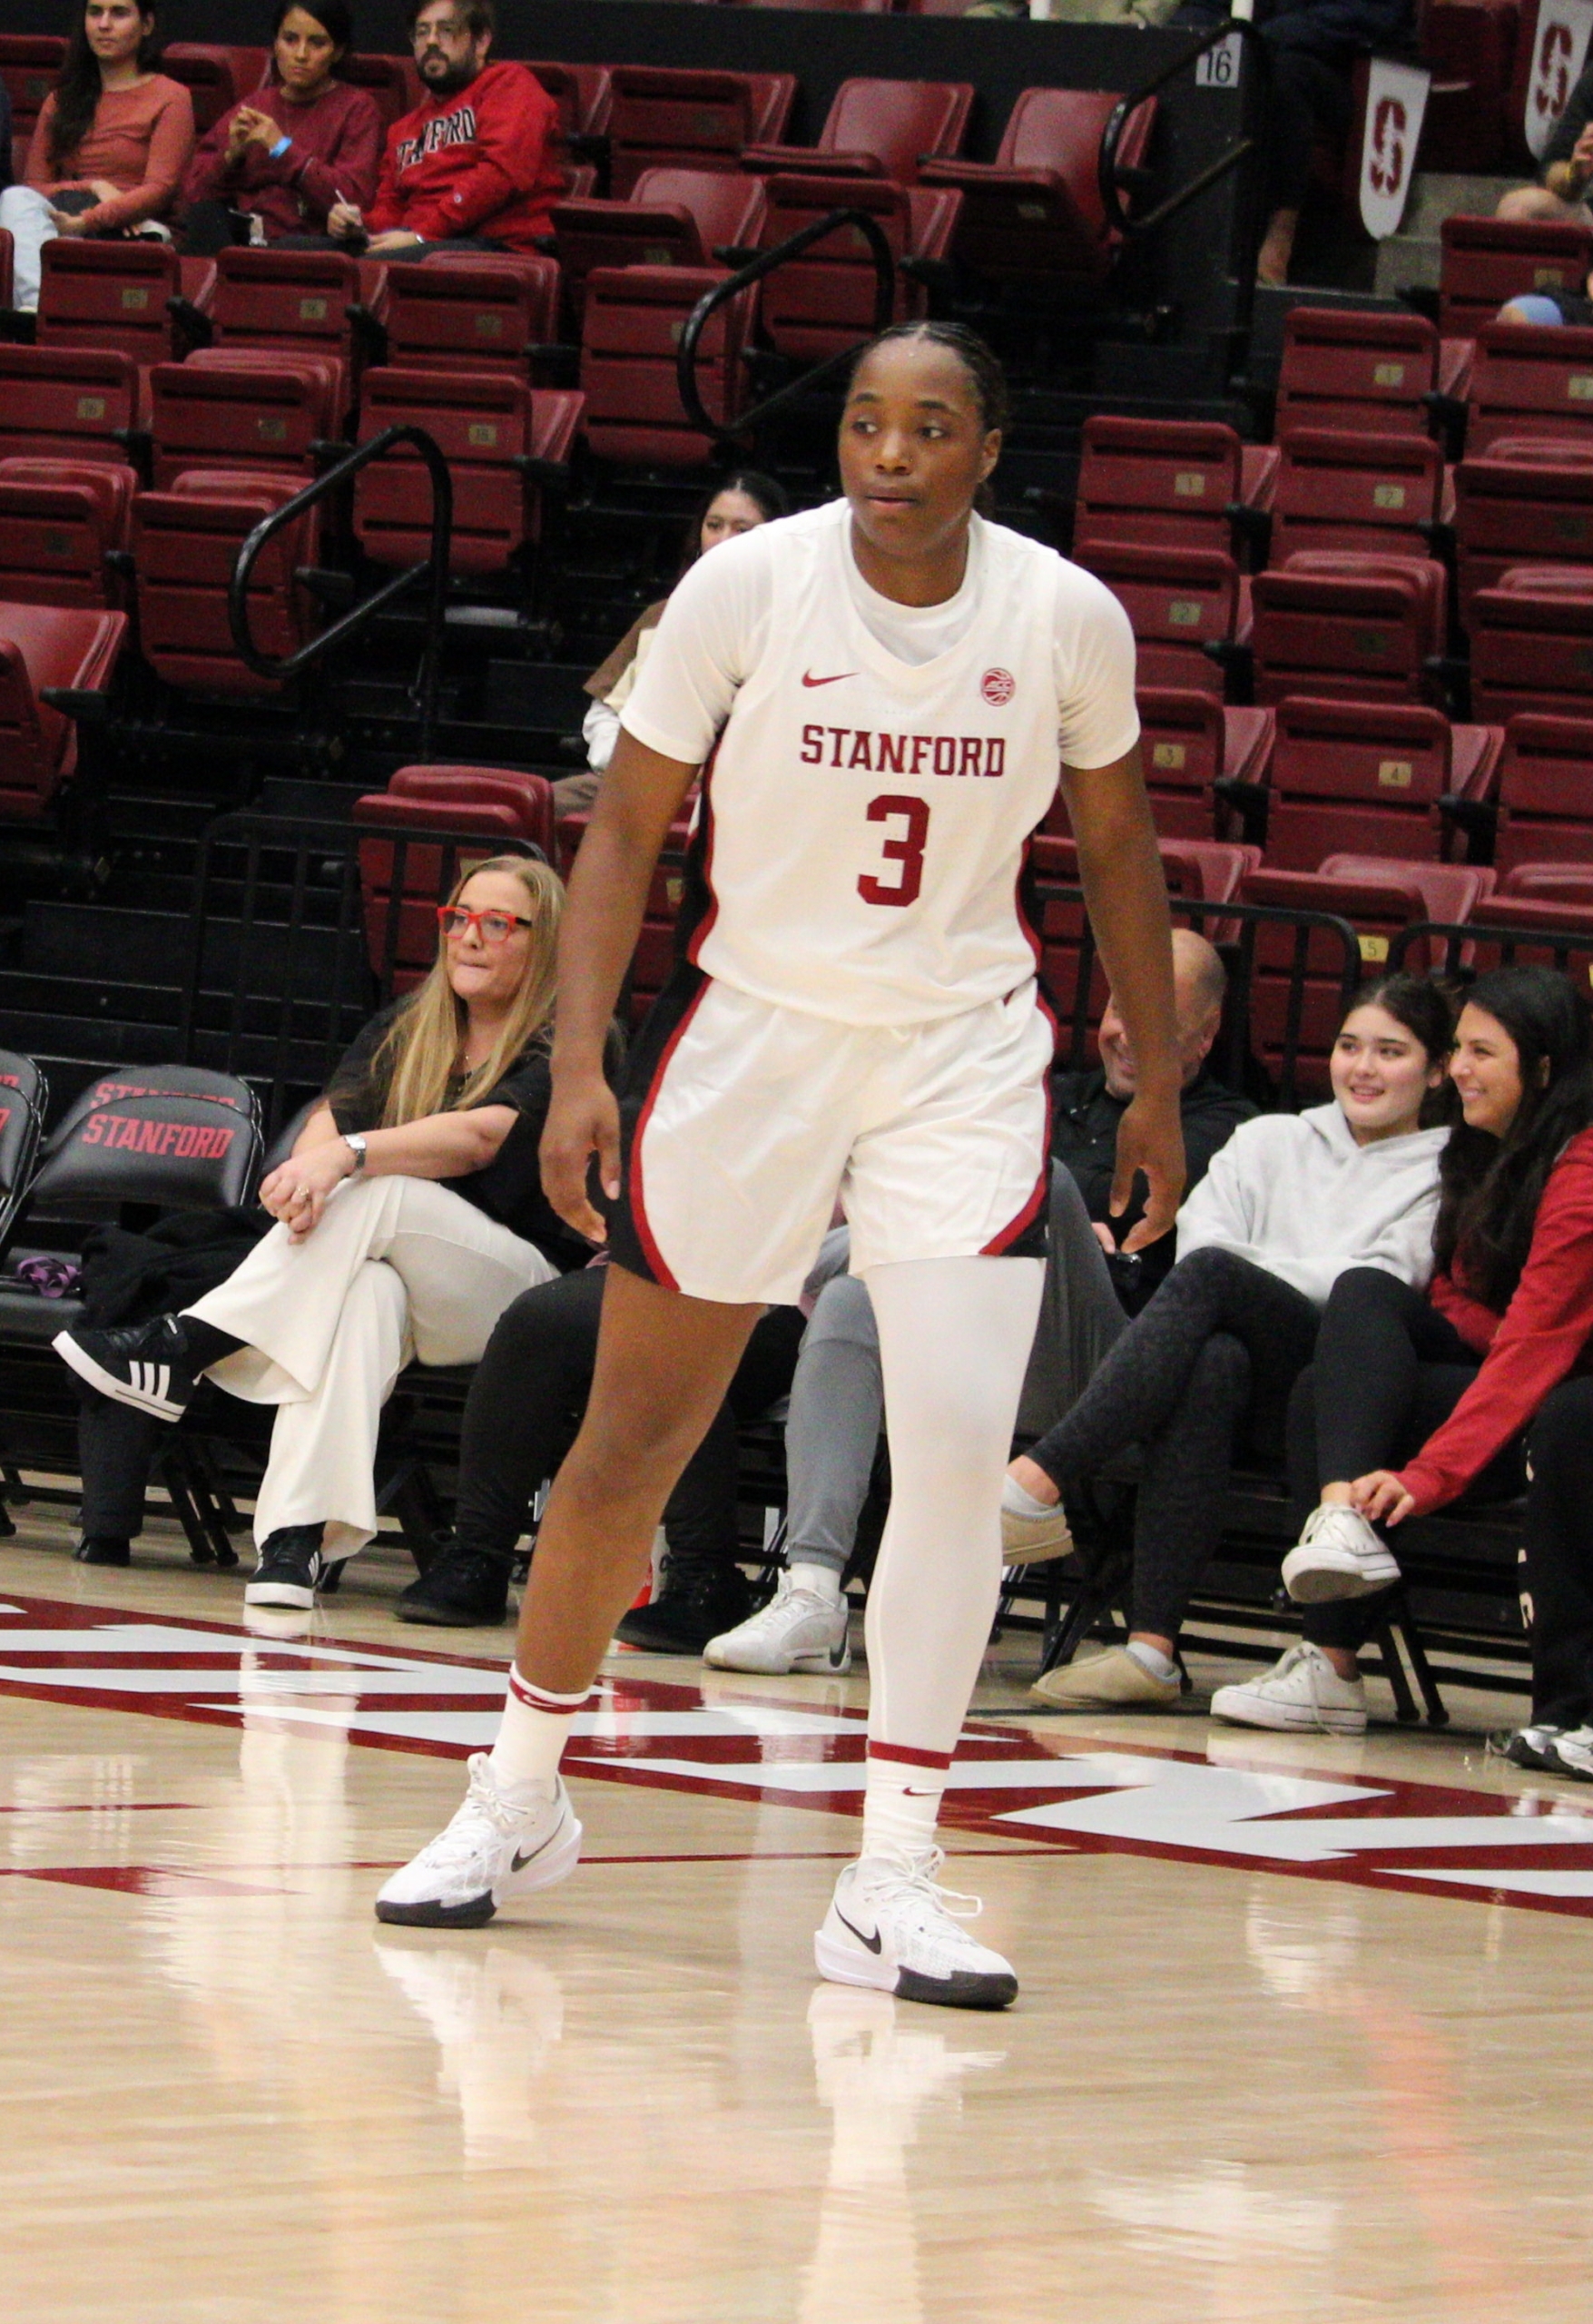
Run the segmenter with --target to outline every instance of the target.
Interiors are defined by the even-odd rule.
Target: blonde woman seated
[[[251,1605],[310,1608],[324,1568],[354,1553],[377,1530],[373,1467],[380,1410],[405,1363],[475,1363],[504,1309],[522,1292],[584,1262],[590,1252],[559,1220],[542,1194],[537,1149],[549,1092],[548,1063],[562,884],[540,860],[505,855],[476,869],[440,911],[439,960],[418,990],[369,1023],[345,1057],[285,1162],[262,1182],[259,1199],[278,1223],[226,1282],[186,1311],[136,1328],[63,1332],[54,1344],[74,1372],[104,1394],[168,1422],[180,1420],[202,1374],[241,1400],[277,1406],[269,1461],[255,1508],[258,1567],[244,1593]]]

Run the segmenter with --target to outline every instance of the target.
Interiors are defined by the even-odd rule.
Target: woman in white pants
[[[43,244],[57,235],[119,236],[137,231],[172,208],[195,142],[192,103],[186,87],[152,69],[157,56],[154,8],[149,0],[88,0],[74,29],[65,61],[40,113],[29,147],[25,182],[0,192],[0,224],[14,240],[14,304],[18,310],[38,308]]]
[[[103,1393],[165,1420],[180,1419],[202,1374],[243,1400],[277,1406],[268,1467],[256,1503],[257,1569],[244,1593],[249,1604],[309,1608],[325,1567],[349,1557],[376,1532],[373,1459],[381,1408],[405,1363],[457,1364],[477,1360],[499,1315],[522,1292],[585,1260],[587,1247],[556,1216],[542,1192],[536,1151],[549,1092],[546,1041],[555,992],[555,950],[563,891],[556,876],[538,860],[506,855],[475,870],[439,912],[443,934],[438,964],[416,992],[366,1027],[301,1131],[290,1157],[262,1182],[260,1199],[279,1223],[225,1283],[182,1314],[125,1330],[63,1332],[54,1344],[73,1370]]]

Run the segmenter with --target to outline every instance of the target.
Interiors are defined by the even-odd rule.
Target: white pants
[[[13,185],[0,192],[0,227],[10,231],[14,239],[14,308],[35,311],[38,306],[41,280],[41,253],[44,243],[54,237],[56,231],[47,198],[31,186]]]
[[[278,1224],[225,1283],[185,1311],[246,1344],[211,1369],[217,1384],[242,1400],[279,1407],[253,1523],[257,1542],[284,1527],[324,1523],[324,1553],[329,1561],[352,1555],[376,1531],[374,1459],[381,1408],[408,1360],[444,1365],[477,1361],[499,1315],[521,1292],[550,1279],[558,1272],[539,1250],[436,1182],[399,1177],[347,1180],[330,1196],[320,1225],[300,1245]]]

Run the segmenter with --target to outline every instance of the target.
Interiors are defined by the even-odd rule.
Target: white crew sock
[[[841,1597],[841,1576],[831,1565],[796,1561],[789,1566],[790,1587],[818,1596],[831,1607],[839,1604]]]
[[[590,1688],[565,1696],[531,1686],[511,1664],[502,1723],[489,1759],[499,1791],[514,1805],[525,1805],[537,1790],[546,1793],[556,1777],[574,1716],[587,1701]]]
[[[1126,1652],[1153,1676],[1163,1680],[1169,1680],[1177,1674],[1177,1664],[1157,1648],[1140,1640],[1129,1640]]]
[[[1008,1474],[1003,1481],[1001,1504],[1004,1511],[1011,1514],[1037,1518],[1052,1513],[1057,1504],[1040,1501]]]
[[[912,1857],[932,1846],[950,1756],[870,1742],[867,1765],[862,1854]]]

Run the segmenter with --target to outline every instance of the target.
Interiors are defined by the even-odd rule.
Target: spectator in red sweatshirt
[[[563,192],[564,177],[556,158],[556,108],[533,74],[522,64],[489,62],[495,26],[491,0],[411,0],[408,25],[418,70],[428,92],[423,103],[390,130],[376,196],[368,212],[350,201],[335,204],[328,219],[328,232],[388,260],[424,259],[440,249],[531,250],[550,229],[552,206]]]
[[[1289,1593],[1303,1605],[1304,1640],[1265,1677],[1216,1691],[1213,1714],[1243,1725],[1358,1733],[1365,1728],[1364,1689],[1355,1653],[1375,1630],[1401,1570],[1382,1531],[1460,1499],[1509,1497],[1527,1477],[1526,1580],[1533,1605],[1534,1721],[1506,1747],[1517,1762],[1593,1776],[1593,1728],[1587,1731],[1582,1768],[1557,1756],[1559,1744],[1593,1717],[1593,1075],[1588,1005],[1568,979],[1543,967],[1512,966],[1483,973],[1468,990],[1449,1069],[1462,1114],[1442,1154],[1432,1277],[1426,1297],[1362,1269],[1340,1276],[1324,1315],[1311,1370],[1298,1382],[1290,1413],[1290,1468],[1295,1500],[1313,1508],[1283,1570]]]
[[[233,220],[239,213],[254,222],[252,239],[272,242],[321,239],[329,212],[337,202],[365,202],[374,192],[383,142],[381,117],[370,94],[339,79],[337,72],[353,40],[348,0],[277,0],[272,24],[271,67],[262,86],[221,116],[197,147],[184,182],[183,246],[190,253],[210,254],[234,241]]]

